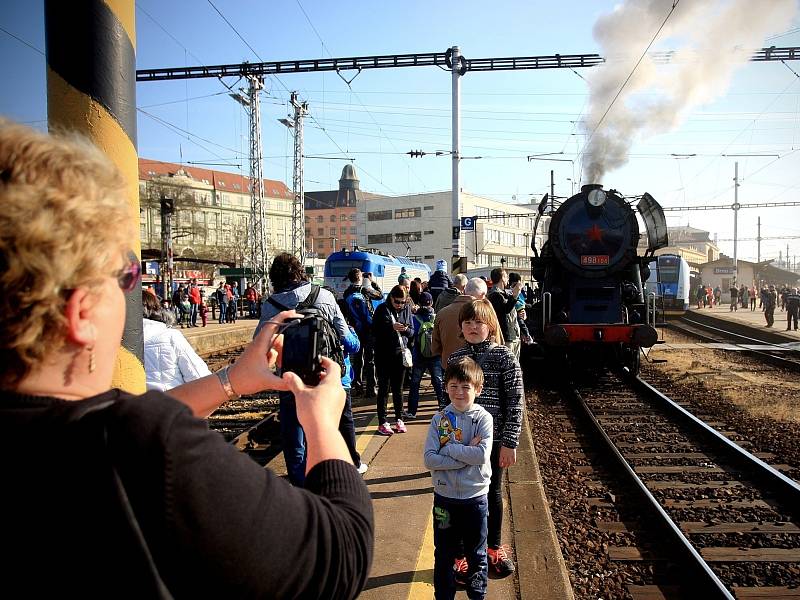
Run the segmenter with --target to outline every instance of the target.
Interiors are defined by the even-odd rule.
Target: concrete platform
[[[360,598],[367,600],[383,600],[387,598],[428,599],[433,597],[433,545],[432,508],[433,494],[430,473],[424,466],[422,452],[430,420],[436,409],[435,398],[429,393],[423,395],[417,420],[407,422],[408,433],[384,437],[376,434],[377,422],[374,403],[354,407],[358,449],[369,468],[364,478],[370,490],[376,517],[375,557],[368,583]],[[503,600],[573,599],[573,595],[546,501],[532,444],[530,430],[526,419],[515,467],[508,468],[503,533],[503,541],[514,548],[517,573],[505,579],[490,579],[487,598]],[[279,474],[286,474],[282,453],[266,466]],[[465,591],[458,591],[456,598],[466,598]]]
[[[206,327],[200,326],[196,327],[178,328],[183,334],[198,354],[202,356],[216,351],[251,342],[258,319],[240,319],[233,323],[226,323],[220,324],[216,321],[209,320]]]

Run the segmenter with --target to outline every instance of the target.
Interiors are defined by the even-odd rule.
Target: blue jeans
[[[227,308],[227,303],[220,303],[219,306],[219,321],[218,321],[220,324],[224,322]]]
[[[304,486],[306,461],[306,453],[304,432],[298,420],[294,396],[287,392],[280,392],[279,415],[282,447],[289,479],[292,484],[299,487]]]
[[[441,406],[443,397],[441,357],[439,356],[425,358],[420,356],[415,356],[412,370],[408,406],[408,412],[412,414],[416,414],[418,409],[419,399],[419,391],[421,380],[426,370],[430,373],[438,405]]]
[[[198,310],[198,305],[194,303],[190,303],[190,312],[189,319],[191,325],[196,326],[197,322]]]
[[[488,582],[487,539],[487,518],[488,504],[486,495],[464,500],[450,499],[435,493],[433,510],[435,555],[434,568],[434,588],[436,600],[453,600],[456,591],[453,568],[454,560],[462,554],[462,547],[468,563],[466,596],[473,600],[485,598]]]

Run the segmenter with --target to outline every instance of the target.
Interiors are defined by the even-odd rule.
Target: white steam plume
[[[674,0],[625,0],[609,14],[598,19],[593,33],[608,61],[589,73],[590,105],[583,126],[589,140],[584,155],[584,183],[600,183],[605,173],[626,163],[631,145],[646,136],[669,131],[684,120],[690,109],[713,100],[726,92],[735,69],[748,61],[754,50],[760,48],[768,35],[785,30],[790,24],[797,8],[796,0],[682,0],[670,16],[655,42],[609,110],[615,96],[670,11]],[[674,54],[669,64],[659,64],[652,58],[651,53],[673,49]]]

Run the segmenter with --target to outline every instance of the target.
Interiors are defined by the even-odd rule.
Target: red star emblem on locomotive
[[[597,224],[593,224],[591,228],[586,231],[586,235],[590,241],[602,241],[602,236],[603,230],[599,228]]]

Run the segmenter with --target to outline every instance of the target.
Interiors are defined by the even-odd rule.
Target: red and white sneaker
[[[395,431],[398,433],[407,433],[407,429],[403,421],[398,419],[395,426]]]
[[[467,561],[465,557],[455,558],[454,566],[453,567],[455,583],[459,586],[466,586],[468,581],[467,575],[468,571],[468,565]]]
[[[378,434],[385,436],[389,436],[393,435],[394,432],[388,422],[385,422],[378,427]]]
[[[515,566],[510,557],[509,547],[506,545],[502,545],[495,548],[491,547],[487,548],[489,572],[501,578],[511,575],[515,570]]]

